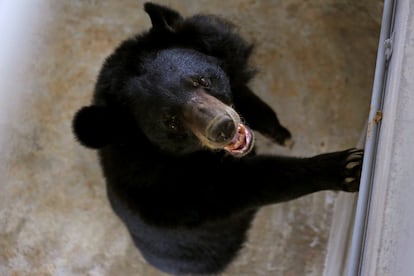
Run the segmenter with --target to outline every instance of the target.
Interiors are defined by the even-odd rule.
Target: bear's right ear
[[[169,8],[156,4],[147,1],[144,5],[144,9],[150,17],[152,25],[153,25],[153,29],[158,30],[164,31],[175,32],[176,27],[181,23],[183,19],[179,13]]]
[[[112,139],[114,134],[113,132],[114,118],[110,111],[107,107],[101,106],[92,105],[90,106],[86,106],[80,109],[75,115],[72,123],[73,131],[76,137],[81,144],[89,148],[96,149],[102,148],[109,143]]]

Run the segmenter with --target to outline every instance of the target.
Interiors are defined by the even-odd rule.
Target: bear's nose
[[[212,141],[217,143],[221,143],[230,142],[234,136],[236,132],[237,128],[232,118],[227,115],[223,115],[225,116],[221,116],[214,118],[212,122],[211,122],[207,131],[208,138]]]

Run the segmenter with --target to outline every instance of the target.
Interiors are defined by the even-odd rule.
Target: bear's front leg
[[[257,207],[264,205],[287,201],[319,191],[326,190],[353,192],[358,192],[363,158],[363,150],[353,148],[347,150],[317,155],[309,158],[282,157],[266,155],[242,158],[228,163],[225,171],[234,173],[229,177],[229,182],[236,183],[236,185],[231,185],[232,190],[237,192],[237,196],[244,199],[246,207]],[[227,195],[231,196],[231,190],[229,190]]]
[[[349,150],[342,152],[342,162],[339,163],[339,182],[335,181],[328,181],[325,188],[329,190],[340,190],[348,192],[356,192],[359,190],[359,186],[361,173],[363,157],[363,150],[359,149],[349,149]],[[334,155],[339,153],[327,153],[329,154],[324,154],[311,158],[316,162],[320,162],[324,159],[324,162],[330,162],[331,158],[333,159],[332,161],[334,165]],[[331,176],[334,178],[336,176]]]
[[[288,201],[323,190],[354,192],[358,191],[363,157],[363,151],[358,149],[347,150],[318,155],[308,158],[286,157],[268,155],[248,156],[240,158],[226,157],[216,161],[215,157],[207,158],[201,154],[199,160],[185,158],[178,160],[174,163],[168,162],[168,166],[158,165],[162,172],[152,172],[153,177],[156,182],[151,185],[141,186],[125,183],[112,188],[112,193],[130,204],[128,208],[137,208],[141,215],[153,223],[163,225],[178,225],[182,224],[195,225],[206,221],[224,218],[249,210],[254,210],[263,206]]]

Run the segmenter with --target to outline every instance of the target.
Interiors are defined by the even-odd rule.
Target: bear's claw
[[[344,168],[344,176],[343,180],[342,185],[344,191],[355,192],[359,190],[360,179],[363,159],[363,155],[364,151],[361,149],[352,149],[348,151],[348,156],[345,161]]]

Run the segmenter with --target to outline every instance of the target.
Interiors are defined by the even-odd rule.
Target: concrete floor
[[[0,53],[0,275],[128,275],[151,276],[162,275],[146,264],[131,242],[125,229],[109,207],[95,153],[82,147],[75,141],[71,132],[71,119],[76,110],[89,103],[95,79],[102,61],[122,39],[150,26],[149,18],[142,9],[143,1],[131,0],[115,1],[70,1],[32,0],[19,8],[26,10],[27,17],[18,16],[15,23],[1,26],[11,26],[6,33],[2,32],[4,41]],[[295,146],[290,150],[271,144],[259,136],[260,151],[302,156],[306,156],[355,146],[363,130],[369,107],[382,9],[382,0],[366,0],[363,5],[357,0],[317,0],[313,1],[291,0],[258,1],[250,0],[228,1],[215,0],[187,1],[161,1],[157,3],[169,4],[186,16],[198,12],[215,13],[232,20],[238,25],[243,36],[257,44],[252,62],[260,71],[251,86],[261,97],[275,108],[281,120],[293,133]],[[240,256],[224,275],[281,275],[285,276],[322,275],[332,216],[332,210],[337,194],[330,192],[321,192],[290,202],[264,208],[258,215],[245,248]],[[0,15],[5,6],[5,2],[0,2]]]

